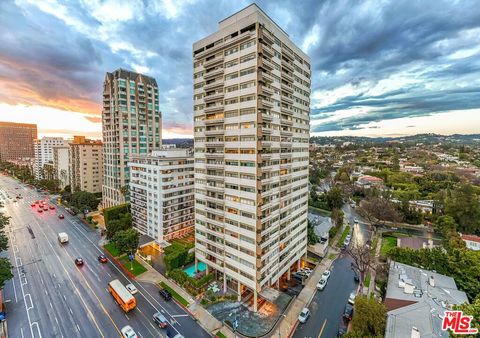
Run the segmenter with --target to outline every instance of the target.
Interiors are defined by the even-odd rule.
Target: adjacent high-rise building
[[[103,157],[102,154],[103,150],[101,141],[87,139],[83,136],[74,136],[73,141],[69,143],[69,161],[70,181],[71,191],[73,192],[79,190],[94,193],[102,192]]]
[[[111,73],[107,73],[104,80],[102,122],[103,140],[103,161],[104,175],[102,191],[103,201],[103,206],[108,207],[124,203],[128,197],[128,187],[130,175],[128,165],[129,156],[145,155],[156,149],[160,149],[161,143],[161,113],[159,109],[159,95],[156,80],[152,77],[121,69],[119,69]]]
[[[129,166],[131,175],[130,182],[130,200],[133,225],[140,233],[145,234],[155,239],[156,244],[160,246],[164,243],[176,238],[182,237],[194,231],[194,171],[193,152],[189,149],[179,149],[171,148],[152,152],[148,156],[142,155],[132,156]]]
[[[7,122],[0,122],[0,161],[13,161],[30,160],[34,158],[34,140],[37,139],[37,124],[31,124]]]
[[[256,312],[258,294],[266,287],[278,287],[281,279],[290,279],[290,272],[299,267],[307,251],[307,236],[309,140],[309,115],[311,75],[310,58],[290,40],[289,36],[256,5],[253,4],[220,22],[218,31],[193,44],[195,168],[195,214],[196,260],[206,263],[208,270],[216,272],[217,278],[223,278],[224,286],[235,290],[239,296],[249,291],[253,296],[253,307]]]
[[[44,137],[40,139],[35,139],[33,142],[34,153],[34,157],[33,172],[36,179],[54,179],[53,166],[53,147],[58,146],[63,146],[67,143],[63,138],[59,137]],[[50,164],[45,168],[44,169],[45,164]]]
[[[54,178],[59,181],[59,188],[63,189],[70,184],[70,180],[69,157],[69,151],[70,147],[67,145],[63,146],[56,146],[52,147],[53,151],[53,166]]]

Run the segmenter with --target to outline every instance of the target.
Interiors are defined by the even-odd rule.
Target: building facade
[[[70,176],[69,153],[69,145],[65,146],[55,146],[51,149],[53,149],[53,164],[54,178],[58,180],[60,184],[59,185],[60,188],[63,189],[70,184]]]
[[[146,155],[161,146],[161,113],[159,109],[159,97],[157,84],[155,79],[147,76],[122,69],[119,69],[111,73],[107,73],[104,82],[102,121],[103,143],[103,159],[104,177],[102,190],[103,202],[103,207],[109,207],[126,202],[127,191],[130,175],[128,167],[129,156]]]
[[[224,286],[236,291],[239,296],[245,292],[253,293],[255,312],[258,294],[266,287],[278,287],[280,279],[289,278],[291,270],[298,268],[307,248],[308,177],[309,151],[310,58],[290,41],[288,35],[256,5],[252,4],[219,23],[219,31],[193,44],[194,72],[195,199],[196,259],[207,264],[207,271],[214,271],[219,279],[223,279]]]
[[[155,151],[148,155],[132,156],[129,166],[131,175],[130,184],[130,199],[133,225],[140,233],[153,237],[158,245],[175,238],[183,237],[189,233],[193,233],[194,223],[194,171],[193,152],[189,149],[171,149]]]
[[[102,192],[103,159],[102,155],[103,151],[102,142],[98,140],[91,140],[87,139],[83,136],[74,136],[73,140],[69,145],[69,161],[70,181],[71,191],[73,192],[79,190],[94,193]]]
[[[34,158],[34,140],[37,139],[37,124],[30,124],[7,122],[0,122],[0,161],[17,161]]]
[[[37,180],[44,179],[54,179],[53,166],[53,147],[59,146],[63,146],[67,143],[63,138],[59,137],[43,137],[43,138],[34,140],[33,144],[34,152],[34,158],[33,171],[34,175]],[[45,168],[43,167],[47,164],[50,164]]]

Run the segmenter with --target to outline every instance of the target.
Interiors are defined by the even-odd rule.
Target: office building
[[[56,146],[52,147],[53,151],[53,166],[54,178],[58,180],[60,189],[63,189],[70,184],[70,180],[69,157],[69,145],[63,146]]]
[[[190,149],[180,149],[170,148],[151,152],[151,154],[132,156],[129,166],[131,175],[130,182],[130,198],[133,226],[142,234],[152,237],[159,246],[172,239],[182,237],[193,232],[194,224],[194,171],[193,154]]]
[[[34,158],[34,140],[37,139],[37,124],[31,124],[7,122],[0,122],[0,161],[13,161],[15,162],[23,160],[29,160]]]
[[[53,168],[53,147],[58,146],[63,146],[67,143],[63,138],[59,137],[44,137],[40,139],[35,139],[33,142],[34,154],[34,158],[33,171],[34,175],[37,180],[44,179],[54,179]],[[50,164],[45,168],[45,164]]]
[[[290,272],[299,267],[307,250],[307,231],[309,142],[310,60],[290,39],[288,35],[256,5],[253,4],[220,22],[218,31],[193,44],[194,72],[195,199],[196,259],[206,264],[209,272],[214,271],[218,279],[223,279],[224,286],[236,291],[239,296],[249,292],[254,295],[253,309],[257,311],[258,295],[267,287],[279,287],[280,280],[290,279]]]
[[[91,140],[87,139],[83,136],[74,136],[73,141],[69,145],[69,155],[70,185],[73,192],[78,190],[85,191],[92,193],[98,193],[102,192],[103,156],[102,155],[103,150],[101,141],[97,140]]]
[[[103,135],[103,156],[104,178],[102,190],[103,206],[108,207],[123,203],[128,199],[128,188],[129,176],[128,161],[130,156],[145,155],[161,147],[161,113],[159,109],[159,97],[157,84],[155,79],[147,76],[122,69],[119,69],[111,73],[107,73],[105,77],[103,95],[102,127]]]

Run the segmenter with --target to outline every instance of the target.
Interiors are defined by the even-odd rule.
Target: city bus
[[[136,307],[136,301],[134,297],[117,278],[108,283],[109,291],[120,306],[126,313],[132,310]]]

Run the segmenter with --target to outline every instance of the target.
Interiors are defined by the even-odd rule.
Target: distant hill
[[[170,145],[171,144],[175,144],[177,148],[188,148],[193,147],[193,139],[189,138],[176,138],[174,139],[162,139],[162,144]]]
[[[480,134],[471,134],[467,135],[457,134],[450,135],[428,134],[416,134],[418,135],[413,135],[397,137],[366,137],[344,136],[320,137],[310,137],[310,143],[323,144],[341,144],[345,142],[350,142],[358,144],[364,144],[368,143],[372,144],[379,143],[391,143],[395,142],[407,144],[414,144],[421,143],[425,144],[448,143],[455,144],[476,145],[480,145]]]

